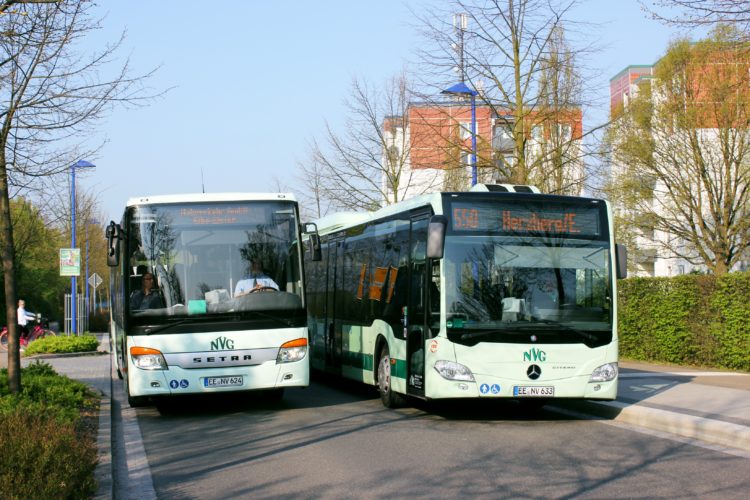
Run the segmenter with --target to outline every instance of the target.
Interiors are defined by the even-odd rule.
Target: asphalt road
[[[269,402],[247,394],[223,397],[177,399],[171,404],[135,410],[128,407],[120,380],[110,381],[109,355],[47,358],[56,368],[101,390],[108,409],[103,414],[102,429],[107,429],[111,413],[111,433],[100,433],[100,498],[267,498],[285,496],[310,498],[427,497],[489,497],[562,498],[566,497],[745,498],[750,488],[750,457],[748,453],[623,423],[619,420],[599,419],[574,412],[564,414],[546,410],[529,415],[511,401],[464,401],[441,404],[422,404],[393,411],[383,408],[373,390],[357,384],[315,380],[310,388],[289,390],[282,402]],[[686,386],[692,387],[705,404],[716,390],[704,383],[677,384],[664,392],[662,378],[636,378],[637,383],[627,382],[632,374],[623,375],[623,389],[651,392],[643,403],[668,408],[677,403],[659,397],[685,397]],[[738,384],[739,394],[745,394],[743,377],[729,377],[723,384]],[[716,411],[691,399],[689,406],[696,412]],[[699,372],[688,379],[716,381],[727,377],[709,377]],[[742,423],[728,411],[723,417]]]
[[[532,416],[523,412],[512,402],[463,402],[387,410],[369,389],[350,384],[343,388],[316,380],[309,389],[290,389],[282,402],[274,403],[247,396],[223,398],[188,398],[163,407],[136,410],[157,498],[269,498],[283,496],[311,498],[426,497],[506,497],[547,498],[658,497],[745,498],[750,486],[750,460],[607,421],[568,417],[544,410]]]

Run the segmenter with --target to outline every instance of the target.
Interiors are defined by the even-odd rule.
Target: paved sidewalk
[[[616,421],[718,445],[750,452],[750,374],[716,370],[710,370],[625,361],[620,361],[620,378],[617,401],[608,402],[556,402],[554,406],[583,413],[596,415]]]

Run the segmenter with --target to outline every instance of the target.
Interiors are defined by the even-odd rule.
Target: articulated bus
[[[262,390],[270,396],[282,397],[284,388],[306,386],[309,382],[308,336],[297,203],[291,194],[195,194],[145,197],[129,199],[121,223],[111,222],[107,229],[112,301],[110,334],[114,363],[118,376],[124,380],[129,404],[134,407],[147,404],[155,398],[175,395],[232,391]],[[250,276],[252,261],[263,267],[268,286],[255,286]],[[153,282],[151,298],[144,302],[141,296]]]
[[[618,376],[616,277],[625,277],[626,248],[614,243],[611,208],[605,200],[541,194],[533,186],[477,185],[468,192],[451,192],[422,195],[371,213],[341,213],[318,219],[316,239],[323,260],[306,262],[311,367],[376,386],[386,407],[402,406],[410,396],[423,399],[460,398],[512,398],[534,407],[556,398],[616,399]]]

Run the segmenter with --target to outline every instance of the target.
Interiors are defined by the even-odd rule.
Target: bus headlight
[[[130,352],[131,358],[135,366],[141,369],[148,370],[166,370],[168,367],[165,359],[162,353],[157,349],[135,346],[130,348]]]
[[[617,377],[618,373],[618,363],[608,363],[597,367],[592,373],[589,382],[605,382],[613,380]]]
[[[473,374],[469,368],[461,364],[455,362],[443,360],[438,360],[434,366],[435,370],[444,378],[448,380],[474,381]]]
[[[299,361],[305,358],[308,344],[307,339],[301,338],[284,343],[280,348],[276,360],[277,364]]]

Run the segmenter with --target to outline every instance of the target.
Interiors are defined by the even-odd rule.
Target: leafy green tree
[[[666,54],[656,65],[653,78],[641,84],[636,97],[617,116],[609,133],[615,174],[609,189],[610,195],[622,207],[627,231],[634,233],[664,235],[653,240],[657,251],[668,256],[680,257],[695,265],[701,265],[718,275],[726,273],[745,256],[750,245],[750,89],[747,78],[750,61],[750,45],[736,43],[736,34],[731,28],[720,27],[707,39],[694,44],[684,39],[674,42]]]
[[[64,236],[60,230],[52,227],[42,214],[40,210],[22,196],[11,200],[11,218],[13,226],[16,263],[16,277],[17,297],[25,300],[28,309],[51,319],[59,320],[63,317],[62,298],[66,284],[65,280],[59,276],[58,259],[59,247],[65,246]],[[1,320],[6,325],[6,317],[2,313]]]

